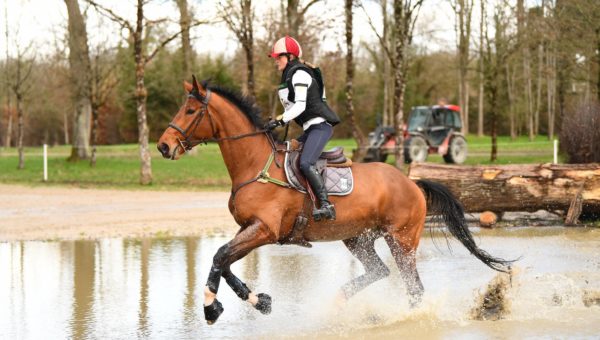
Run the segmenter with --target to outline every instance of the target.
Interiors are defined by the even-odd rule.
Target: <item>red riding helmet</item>
[[[297,57],[297,58],[301,58],[302,54],[302,50],[300,44],[293,38],[286,35],[285,37],[280,39],[274,44],[271,53],[267,55],[272,58],[276,58],[281,54],[291,54]]]

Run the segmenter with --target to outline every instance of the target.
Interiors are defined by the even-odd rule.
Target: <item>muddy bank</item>
[[[233,236],[238,229],[227,207],[230,192],[186,192],[113,190],[109,189],[86,189],[62,187],[34,187],[0,184],[0,242],[24,240],[49,240],[94,239],[106,237],[189,236],[221,235]],[[563,226],[562,216],[541,211],[534,213],[506,213],[494,227],[527,226]],[[470,226],[475,227],[479,226],[479,214],[467,214],[466,218]]]
[[[0,185],[0,242],[23,240],[88,239],[108,237],[177,236],[188,236],[214,234],[233,235],[237,229],[227,207],[229,192],[185,192],[137,191],[48,187],[30,187],[14,185]]]

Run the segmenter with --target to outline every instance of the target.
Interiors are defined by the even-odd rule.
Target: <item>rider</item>
[[[336,216],[334,206],[329,200],[324,181],[315,166],[317,160],[326,144],[332,135],[334,125],[338,124],[340,120],[336,113],[331,110],[325,101],[323,84],[319,70],[301,60],[302,51],[298,42],[293,38],[286,36],[275,43],[269,56],[274,59],[278,70],[282,72],[281,82],[278,93],[286,112],[277,119],[267,123],[266,128],[270,129],[287,124],[292,120],[302,127],[304,132],[297,140],[304,143],[302,153],[300,157],[300,168],[320,202],[320,207],[314,209],[313,214],[315,220],[319,220],[323,217],[334,220]]]

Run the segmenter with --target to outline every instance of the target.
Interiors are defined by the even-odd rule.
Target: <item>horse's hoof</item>
[[[262,293],[258,293],[260,294],[257,294],[258,301],[254,307],[258,310],[263,314],[269,314],[271,311],[271,307],[272,299],[268,294]]]
[[[224,309],[221,303],[216,299],[215,299],[212,304],[208,306],[204,306],[205,321],[206,320],[208,325],[210,325],[214,324],[222,313],[223,313]]]

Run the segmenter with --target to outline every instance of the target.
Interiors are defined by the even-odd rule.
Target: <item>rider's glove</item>
[[[283,120],[271,120],[267,124],[266,123],[264,128],[267,130],[272,130],[276,128],[277,127],[282,126],[286,123],[283,122]]]

